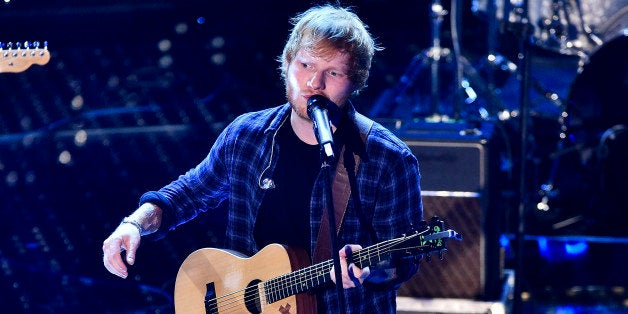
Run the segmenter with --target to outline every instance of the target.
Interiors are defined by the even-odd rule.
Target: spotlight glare
[[[187,33],[188,29],[188,25],[185,23],[177,23],[179,24],[175,25],[175,32],[180,35]]]
[[[87,140],[87,132],[84,130],[80,130],[75,134],[74,138],[74,142],[76,146],[84,146]]]
[[[71,102],[71,106],[73,110],[80,110],[84,105],[84,100],[82,96],[82,95],[79,94],[72,98]]]
[[[65,150],[61,152],[58,157],[58,161],[62,164],[66,165],[70,163],[72,159],[71,153],[69,151]]]

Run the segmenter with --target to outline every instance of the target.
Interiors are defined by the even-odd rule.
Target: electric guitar
[[[330,272],[333,265],[333,259],[309,266],[309,258],[305,250],[297,250],[278,244],[270,244],[250,258],[238,252],[211,248],[202,248],[191,253],[180,266],[175,283],[175,313],[180,314],[209,313],[308,313],[316,309],[316,300],[314,295],[306,292],[331,281]],[[375,244],[353,253],[352,262],[361,268],[375,265],[380,261],[388,259],[393,253],[408,256],[429,255],[433,252],[438,252],[440,256],[446,248],[446,240],[450,238],[462,239],[455,230],[445,230],[443,221],[434,216],[429,225],[424,221],[419,230],[407,235]]]
[[[23,43],[25,44],[19,43],[14,44],[9,42],[6,46],[4,43],[0,43],[0,73],[16,73],[24,71],[34,64],[43,65],[47,64],[50,59],[50,53],[45,42],[43,47],[39,47],[38,41],[33,43],[27,42]]]

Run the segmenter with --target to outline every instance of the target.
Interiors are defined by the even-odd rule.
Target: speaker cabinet
[[[424,257],[416,275],[401,286],[398,292],[400,296],[440,298],[493,299],[498,297],[500,290],[503,264],[498,239],[500,231],[499,220],[490,201],[489,185],[491,157],[490,146],[490,133],[474,132],[470,135],[456,131],[440,130],[431,133],[429,129],[421,132],[406,132],[399,135],[418,158],[421,174],[421,182],[424,210],[424,217],[427,221],[433,216],[439,216],[444,220],[446,228],[451,228],[462,235],[462,241],[449,240],[442,261],[436,253],[428,259]]]

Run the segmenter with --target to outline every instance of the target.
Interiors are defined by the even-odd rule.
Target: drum
[[[586,61],[579,71],[570,87],[566,108],[569,115],[568,127],[573,138],[579,142],[597,141],[602,133],[615,126],[622,124],[628,126],[628,79],[628,33],[618,36],[606,43],[592,54]]]
[[[587,195],[587,199],[580,202],[579,206],[585,206],[581,211],[587,217],[596,222],[597,231],[607,234],[623,230],[625,236],[625,228],[615,225],[625,213],[625,180],[628,176],[628,103],[628,32],[610,40],[595,51],[577,75],[570,88],[566,110],[569,115],[568,124],[568,132],[570,144],[577,160],[573,167],[564,167],[562,176],[579,174],[581,178],[572,182],[580,182],[584,188],[582,195]],[[566,200],[580,197],[580,192],[565,193]]]
[[[608,40],[608,35],[615,33],[612,29],[619,23],[626,26],[625,13],[628,9],[628,0],[528,0],[528,11],[529,21],[534,30],[533,35],[535,44],[541,47],[564,54],[575,55],[590,55]]]
[[[628,0],[527,0],[527,7],[528,22],[532,28],[532,35],[535,45],[562,54],[584,56],[589,56],[600,47],[609,40],[609,36],[615,34],[618,27],[626,28],[628,7]],[[517,0],[473,0],[471,7],[473,13],[483,17],[494,18],[501,24],[519,22],[523,9],[517,5],[523,6],[523,1]],[[493,3],[493,7],[488,5]]]

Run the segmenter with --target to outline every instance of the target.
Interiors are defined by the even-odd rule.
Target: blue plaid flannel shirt
[[[201,212],[211,213],[225,206],[227,211],[225,247],[251,256],[261,249],[255,243],[253,233],[256,216],[265,192],[264,183],[271,179],[280,148],[273,138],[281,125],[289,119],[290,105],[284,105],[240,115],[222,131],[207,156],[195,167],[159,190],[145,193],[139,203],[150,202],[158,204],[163,209],[162,226],[151,238],[159,239],[169,231],[194,218]],[[374,124],[366,140],[368,160],[360,162],[357,177],[362,210],[371,221],[379,241],[394,238],[406,233],[423,219],[418,161],[406,144],[378,123]],[[359,287],[344,290],[347,313],[394,313],[396,309],[396,289],[371,289]],[[362,227],[350,199],[337,242],[339,247],[347,244],[359,244],[364,247],[374,244],[366,228]],[[324,202],[322,195],[324,181],[320,175],[315,184],[311,204],[311,253],[314,247],[320,225]],[[318,302],[319,312],[339,313],[336,289],[329,287],[323,291],[324,302]],[[349,110],[354,112],[354,108],[349,104]]]

